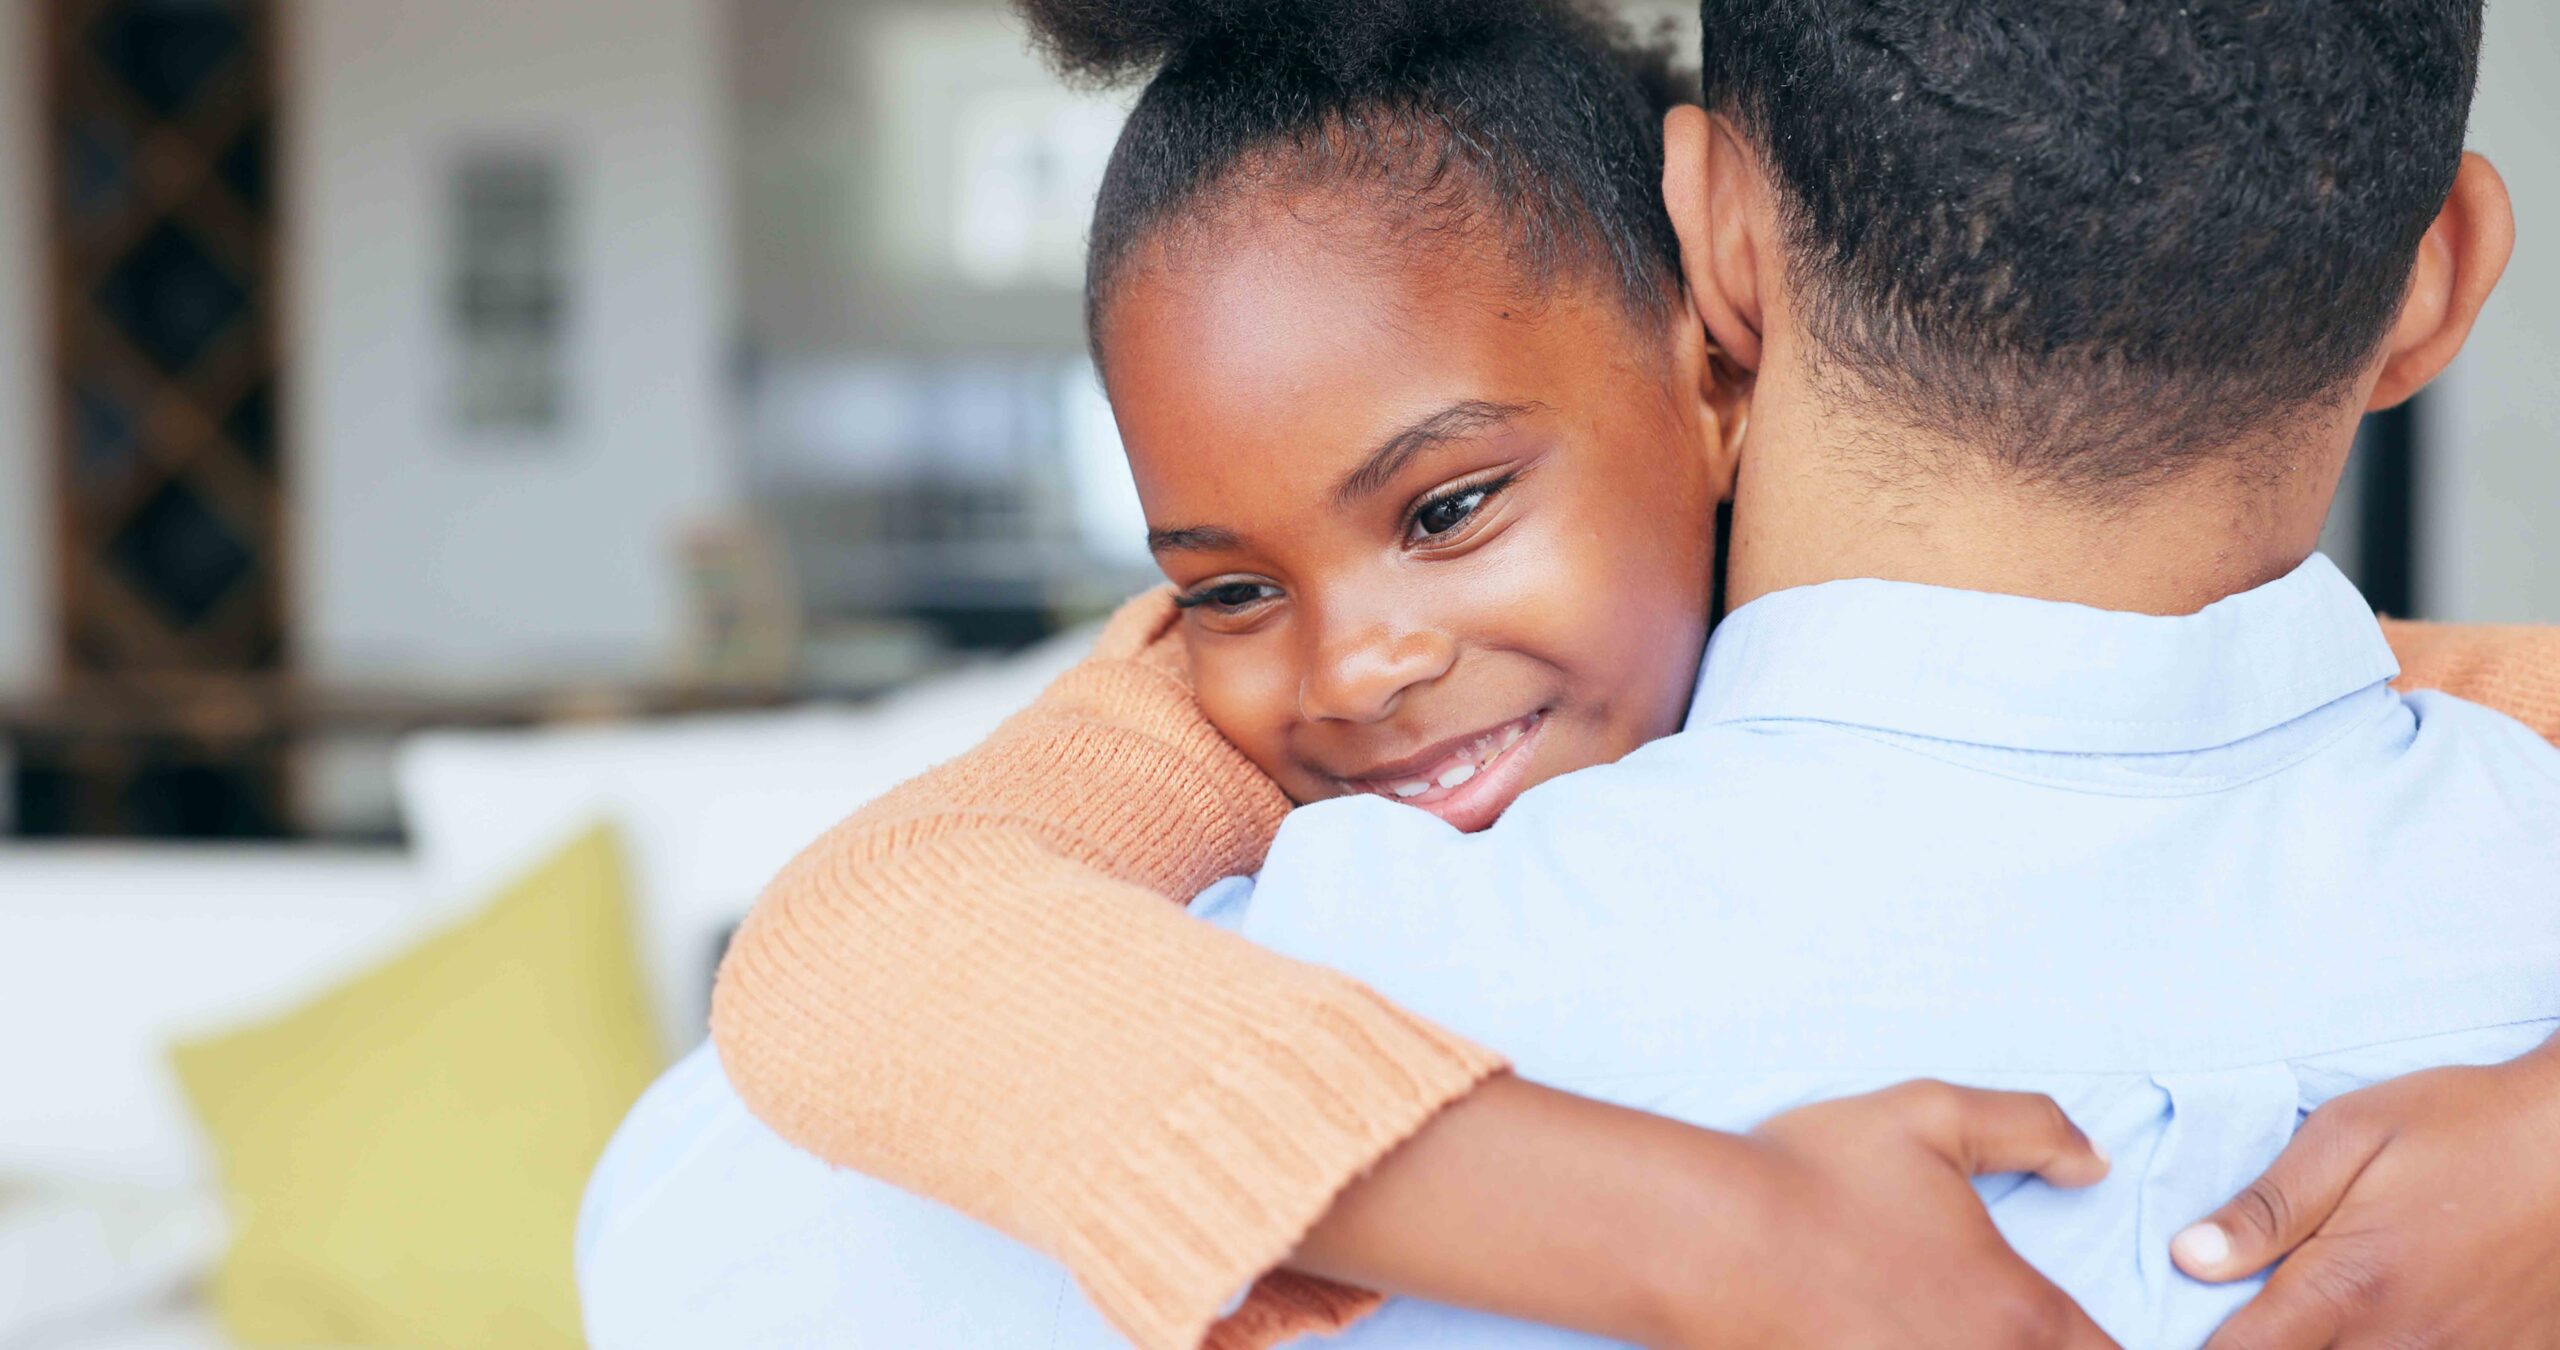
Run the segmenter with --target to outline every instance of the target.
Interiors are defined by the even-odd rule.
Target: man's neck
[[[2301,428],[2280,468],[2209,460],[2171,480],[2101,500],[2016,479],[1964,446],[1928,443],[1908,431],[1855,421],[1809,398],[1763,399],[1746,444],[1738,482],[1727,596],[1734,608],[1777,590],[1851,578],[1874,578],[2083,604],[2104,609],[2165,615],[2184,614],[2287,575],[2313,552],[2353,436],[2352,415]]]

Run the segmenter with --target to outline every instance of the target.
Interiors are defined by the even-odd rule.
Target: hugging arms
[[[1582,1182],[1598,1190],[1602,1160],[1663,1177],[1599,1194],[1626,1209],[1597,1219],[1680,1236],[1671,1253],[1734,1244],[1725,1261],[1676,1272],[1702,1308],[1724,1291],[1789,1295],[1776,1228],[1803,1213],[1744,1220],[1690,1169],[1716,1161],[1704,1132],[1622,1115],[1578,1120],[1575,1103],[1509,1077],[1497,1052],[1435,1029],[1340,975],[1239,942],[1184,915],[1181,903],[1219,877],[1253,871],[1287,804],[1206,722],[1192,696],[1169,604],[1150,596],[1118,615],[1090,657],[981,747],[856,813],[779,877],[730,958],[715,1024],[725,1063],[749,1100],[790,1138],[824,1157],[951,1203],[1056,1255],[1139,1345],[1197,1344],[1233,1288],[1264,1277],[1208,1344],[1250,1346],[1338,1326],[1374,1307],[1375,1296],[1282,1265],[1320,1217],[1345,1240],[1329,1270],[1380,1279],[1404,1225],[1496,1213],[1540,1219],[1518,1177],[1575,1175],[1571,1127],[1640,1147],[1596,1149]],[[2260,1197],[2234,1201],[2235,1266],[2260,1264],[2319,1230],[2351,1194],[2340,1286],[2268,1303],[2288,1321],[2325,1317],[2359,1295],[2349,1276],[2393,1277],[2405,1324],[2432,1325],[2465,1300],[2515,1299],[2523,1313],[2549,1315],[2547,1272],[2555,1242],[2548,1113],[2560,1107],[2560,1062],[2350,1096],[2314,1118]],[[2560,742],[2560,633],[2397,624],[2388,628],[2409,687],[2441,689],[2506,711]],[[1855,1158],[1913,1123],[1882,1113],[1817,1139]],[[1535,1158],[1522,1122],[1556,1124],[1561,1156]],[[2382,1140],[2409,1155],[2395,1176],[2360,1176]],[[1954,1254],[1925,1231],[1897,1259]],[[1924,1309],[1967,1289],[1897,1289]],[[1640,1310],[1663,1291],[1617,1289]],[[2468,1195],[2455,1230],[2440,1203]],[[1143,1242],[1120,1236],[1139,1226],[1171,1236]]]
[[[1592,61],[1588,31],[1549,19],[1440,23],[1409,36],[1428,59],[1363,74],[1411,96],[1339,110],[1439,109],[1404,145],[1492,145],[1456,182],[1528,186],[1525,209],[1594,251],[1402,249],[1411,219],[1366,215],[1403,180],[1301,125],[1262,128],[1311,157],[1301,173],[1234,179],[1173,131],[1212,74],[1222,109],[1307,107],[1306,87],[1252,100],[1268,68],[1221,68],[1206,45],[1152,86],[1124,140],[1140,168],[1106,185],[1095,241],[1096,346],[1183,617],[1125,615],[1107,649],[983,751],[867,811],[794,866],[740,939],[717,1006],[723,1060],[762,1115],[816,1153],[950,1200],[1064,1259],[1121,1326],[1146,1344],[1189,1343],[1245,1279],[1283,1263],[1670,1344],[1701,1323],[1813,1334],[1817,1316],[1908,1313],[1950,1343],[2053,1341],[2079,1326],[1998,1243],[1935,1244],[1882,1220],[1920,1210],[1981,1234],[1980,1205],[1946,1191],[1967,1169],[2038,1164],[2080,1181],[2070,1136],[2017,1131],[1996,1151],[1998,1100],[1922,1091],[1854,1130],[1775,1127],[1756,1144],[1565,1102],[1497,1074],[1494,1057],[1347,980],[1212,933],[1164,903],[1255,866],[1285,801],[1386,794],[1469,829],[1536,779],[1610,761],[1679,727],[1703,631],[1712,505],[1735,500],[1737,600],[1872,576],[2160,615],[2189,614],[2293,575],[2308,552],[2356,410],[2402,398],[2448,360],[2504,257],[2495,176],[2459,159],[2460,22],[2435,14],[2439,82],[2392,91],[2434,150],[2423,172],[2396,151],[2367,169],[2406,190],[2352,197],[2376,218],[2257,220],[2269,197],[2214,167],[2285,152],[2244,138],[2335,91],[2253,90],[2265,109],[2171,108],[2150,189],[2125,186],[2055,230],[1999,167],[2052,148],[2048,121],[1920,123],[2034,94],[1920,100],[1891,68],[1815,100],[1770,71],[1863,69],[1790,52],[1786,7],[1709,19],[1712,118],[1675,112],[1668,151],[1640,131],[1658,116]],[[2337,1098],[2278,1167],[2276,1197],[2226,1212],[2229,1276],[2343,1215],[2224,1336],[2365,1334],[2544,1315],[2549,1289],[2495,1272],[2551,1249],[2553,1211],[2538,1152],[2493,1180],[2456,1161],[2547,1128],[2548,1055]],[[1338,1286],[1273,1278],[1220,1327],[1231,1338],[1338,1322],[1363,1304]],[[1915,19],[1917,88],[2003,65]],[[1786,257],[1804,220],[1832,222],[1833,289],[1800,289]],[[2163,89],[2190,77],[2184,8],[2151,14]],[[1276,182],[1294,195],[1223,215],[1202,186]],[[1915,188],[1865,147],[1961,156]],[[1689,1189],[1645,1185],[1709,1154],[1740,1163]],[[1276,491],[1273,465],[1344,475],[1339,490]],[[1559,146],[1528,108],[1598,109]],[[1749,1206],[1746,1178],[1799,1180],[1793,1203]],[[2361,279],[2326,312],[2298,298],[2338,273]],[[1747,438],[1734,368],[1756,375],[1757,424]],[[1591,180],[1578,165],[1639,165],[1641,181]],[[2403,634],[2402,640],[2495,651],[2502,640]],[[1669,214],[1633,209],[1663,167]],[[1895,230],[1953,210],[1971,231]],[[1521,1192],[1543,1176],[1576,1181],[1547,1203]],[[2129,257],[2171,260],[2113,292]],[[2027,319],[2003,297],[2036,266]],[[2055,237],[2103,250],[2104,268],[2056,250]],[[1938,547],[1904,553],[1916,517]],[[2510,711],[2548,716],[2522,684]],[[1341,86],[1341,51],[1310,64]]]

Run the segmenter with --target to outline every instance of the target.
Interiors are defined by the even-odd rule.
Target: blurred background
[[[1024,646],[1150,579],[1112,428],[1084,355],[1077,299],[1086,206],[1121,115],[1119,98],[1060,88],[990,0],[264,0],[19,0],[0,23],[0,259],[21,282],[0,296],[0,832],[25,837],[400,838],[390,748],[419,726],[519,724],[874,695],[982,653]],[[2515,178],[2527,246],[2465,365],[2416,415],[2379,426],[2332,543],[2388,610],[2449,619],[2560,619],[2555,530],[2560,258],[2536,247],[2542,205],[2560,190],[2536,63],[2552,40],[2536,6],[2501,5],[2475,137]],[[1645,2],[1634,13],[1676,23],[1681,5]]]
[[[1083,349],[1079,293],[1085,213],[1125,104],[1055,83],[997,0],[4,0],[1,24],[0,564],[0,1081],[0,1346],[382,1342],[374,1322],[408,1326],[407,1344],[565,1341],[566,1220],[586,1158],[665,1052],[696,1042],[718,944],[776,865],[869,795],[972,742],[1074,656],[1077,628],[1153,577],[1111,425]],[[2369,424],[2329,545],[2386,610],[2459,621],[2560,621],[2560,222],[2560,19],[2529,0],[2496,5],[2473,141],[2508,172],[2523,229],[2519,260],[2459,367],[2413,409]],[[383,1131],[400,1102],[321,1102],[353,1055],[417,1044],[423,1018],[473,1046],[526,1040],[560,1054],[562,1165],[539,1172],[446,1113],[430,1131],[453,1156],[407,1164],[408,1194],[337,1194],[315,1137]],[[496,1175],[544,1200],[531,1285],[456,1272],[429,1301],[494,1305],[477,1331],[439,1339],[390,1295],[345,1296],[381,1269],[471,1266],[421,1241],[343,1270],[349,1228],[447,1210]],[[635,1055],[568,1036],[578,1017],[476,1027],[507,978],[588,1003],[653,1048]],[[253,1246],[340,1312],[297,1324],[259,1302]],[[571,937],[466,940],[511,905],[586,917]],[[467,1056],[446,1051],[409,1077],[458,1090]],[[611,876],[562,879],[600,836]],[[1643,0],[1630,14],[1680,26],[1682,6]]]

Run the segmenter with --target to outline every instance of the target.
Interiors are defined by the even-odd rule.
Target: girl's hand
[[[1977,1174],[2032,1173],[2065,1188],[2095,1184],[2109,1171],[2107,1161],[2049,1097],[1916,1081],[1871,1094],[1804,1107],[1766,1122],[1750,1138],[1762,1153],[1748,1187],[1750,1224],[1741,1249],[1724,1252],[1697,1277],[1725,1287],[1726,1299],[1673,1344],[1698,1347],[1883,1345],[1971,1350],[2106,1350],[2116,1345],[2070,1298],[2017,1255],[1996,1229],[1970,1182]]]
[[[2220,1328],[2207,1350],[2290,1350],[2337,1346],[2560,1346],[2560,1040],[2506,1066],[2433,1069],[2339,1097],[2314,1113],[2285,1152],[2251,1188],[2172,1242],[2173,1259],[2190,1275],[2214,1282],[2242,1278],[2284,1259],[2265,1289]]]
[[[2007,1246],[1970,1183],[1975,1174],[2029,1171],[2065,1187],[2101,1180],[2108,1164],[2049,1097],[1918,1082],[1791,1111],[1745,1136],[1708,1131],[1501,1075],[1450,1107],[1342,1195],[1289,1263],[1300,1272],[1573,1329],[1657,1349],[1883,1346],[1921,1350],[2112,1350],[2113,1342],[2065,1295]]]

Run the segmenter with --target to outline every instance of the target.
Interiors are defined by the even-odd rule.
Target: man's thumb
[[[2315,1234],[2325,1224],[2363,1168],[2379,1153],[2383,1140],[2329,1115],[2315,1112],[2276,1161],[2241,1193],[2205,1219],[2180,1232],[2170,1244],[2176,1266],[2199,1281],[2222,1282],[2245,1278],[2270,1266]]]

